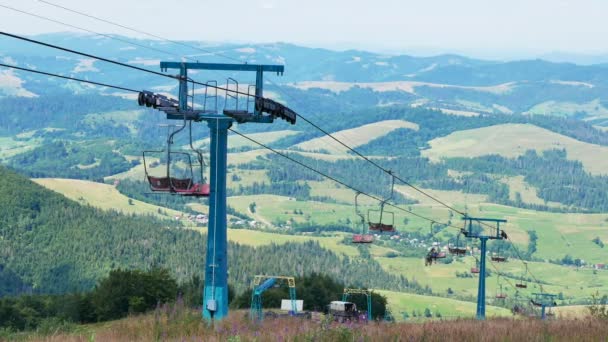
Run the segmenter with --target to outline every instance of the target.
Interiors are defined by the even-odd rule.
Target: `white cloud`
[[[100,71],[92,65],[97,61],[94,59],[81,59],[79,62],[72,71],[72,72],[76,73],[83,72],[96,72]]]
[[[13,59],[9,56],[2,58],[3,63],[6,64],[16,66],[19,64]]]
[[[38,97],[38,95],[31,92],[22,87],[24,81],[15,75],[13,70],[7,70],[0,73],[0,91],[5,94],[8,95],[20,97]]]
[[[275,7],[274,3],[268,2],[263,2],[260,4],[260,8],[270,10],[275,8]]]

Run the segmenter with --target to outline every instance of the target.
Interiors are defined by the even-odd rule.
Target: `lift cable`
[[[301,166],[322,176],[346,187],[356,192],[358,192],[368,197],[383,203],[384,199],[378,197],[365,192],[354,187],[344,182],[339,180],[334,177],[322,172],[306,164],[291,157],[287,154],[272,148],[264,144],[253,139],[246,135],[232,129],[228,129],[238,135],[254,143],[279,155]],[[415,216],[425,220],[437,223],[449,227],[459,229],[461,228],[445,223],[441,223],[436,220],[419,214],[398,206],[390,203],[385,203],[387,205]]]
[[[454,211],[459,214],[464,216],[467,214],[442,201],[436,197],[431,195],[391,172],[332,135],[310,120],[300,114],[296,113],[297,116],[342,145],[346,148],[384,172],[391,174],[399,181],[440,204],[449,209]],[[39,1],[62,9],[98,20],[142,34],[144,34],[173,43],[180,43],[179,45],[185,46],[233,60],[237,59],[216,53],[187,44],[178,42],[162,37],[103,19],[42,0],[37,0]],[[93,58],[128,67],[135,68],[141,71],[149,72],[167,77],[175,78],[169,75],[153,71],[148,69],[136,67],[128,64],[122,63],[64,48],[26,38],[0,32],[2,34],[47,46]],[[108,35],[99,33],[91,30],[79,27],[59,21],[6,6],[0,4],[0,7],[6,8],[43,19],[103,36],[141,47],[148,48],[144,45],[134,43]],[[194,81],[193,83],[221,90],[228,91],[228,89]],[[232,92],[241,95],[257,97],[251,94],[241,92],[237,90]],[[269,80],[270,83],[276,86],[281,92],[291,98],[291,96],[280,89],[277,84]],[[178,55],[164,50],[152,48],[151,49],[168,54]]]
[[[361,158],[365,160],[381,170],[382,171],[392,176],[396,179],[430,199],[451,210],[463,216],[467,216],[466,212],[459,210],[436,197],[424,191],[406,180],[403,179],[398,176],[392,171],[383,167],[376,162],[340,140],[314,122],[298,113],[296,113],[297,116],[324,134],[340,144]],[[279,92],[293,100],[294,101],[298,101],[288,93],[282,90],[276,83],[269,79],[268,81],[276,87]],[[476,221],[479,223],[489,228],[494,228],[493,226],[481,221]]]
[[[508,277],[506,277],[505,273],[502,273],[492,260],[487,260],[489,261],[491,266],[495,269],[498,275],[498,276],[502,276],[503,278],[511,287],[516,288],[512,282],[510,281]]]
[[[21,36],[0,31],[0,35],[2,35],[40,45],[83,56],[114,64],[132,69],[149,73],[159,76],[175,79],[179,79],[179,77],[148,69],[135,66],[129,64],[90,54],[79,51],[66,48],[56,45],[28,38]],[[255,95],[214,85],[204,83],[189,79],[188,82],[232,93],[240,95],[258,98],[264,98]]]
[[[0,34],[32,43],[80,55],[87,57],[96,59],[117,65],[126,67],[140,71],[151,73],[156,75],[175,79],[175,77],[170,75],[139,67],[90,54],[74,50],[28,38],[0,31]],[[331,134],[301,115],[296,113],[301,118],[344,146],[357,154],[362,158],[371,163],[385,172],[390,173],[390,171],[383,168],[375,162],[349,146],[342,142]],[[423,191],[406,181],[396,176],[394,178],[406,184],[429,197],[460,214],[464,215],[464,212],[457,210]],[[210,85],[203,83],[192,81],[194,83],[222,90],[229,91],[242,95],[257,97],[255,95],[227,89],[222,87]]]
[[[169,55],[177,55],[169,51],[164,50],[129,41],[124,39],[107,34],[97,32],[84,28],[57,20],[47,17],[22,10],[12,7],[6,5],[0,4],[0,7],[31,16],[41,19],[56,23],[61,25],[73,28],[90,33],[126,43],[132,45],[151,50],[163,53]]]
[[[143,68],[138,67],[124,63],[93,55],[47,43],[32,39],[0,31],[0,34],[32,43],[56,49],[67,52],[73,53],[87,57],[105,61],[113,64],[130,68],[136,70],[150,73],[156,75],[174,79],[175,77],[170,75]],[[339,142],[346,147],[354,151],[363,158],[386,172],[389,172],[379,165],[342,142],[307,119],[296,113],[297,115],[303,118],[303,119],[324,132],[335,140]],[[227,88],[209,85],[199,82],[193,81],[191,82],[222,90],[229,91]],[[257,96],[236,91],[235,92],[243,95],[253,96],[257,98]],[[406,211],[416,216],[423,217],[422,215],[416,214],[410,211]],[[445,224],[445,226],[454,228],[459,229],[461,228]],[[134,91],[136,90],[128,89],[129,91]],[[430,219],[426,218],[430,221],[435,221]],[[464,214],[458,210],[457,212]],[[395,178],[404,181],[397,177]],[[421,190],[417,190],[423,192]]]
[[[130,68],[135,70],[147,72],[155,74],[161,76],[166,77],[177,78],[166,74],[152,70],[120,62],[106,58],[97,56],[82,52],[70,49],[56,45],[48,43],[5,32],[1,31],[0,30],[0,34],[6,36],[17,39],[51,48],[57,49],[62,51],[80,55],[86,57],[92,58],[109,63]]]
[[[90,18],[134,32],[165,41],[172,43],[176,45],[179,45],[224,58],[241,63],[248,64],[241,60],[221,53],[198,47],[193,45],[178,41],[170,39],[154,34],[131,27],[89,14],[47,1],[43,0],[38,0],[38,2],[44,3],[48,5]]]
[[[282,156],[306,168],[338,183],[354,191],[358,191],[367,196],[378,201],[383,201],[383,199],[377,197],[361,191],[335,178],[313,168],[285,154],[255,140],[239,132],[229,129],[233,132],[257,144],[262,147]],[[104,83],[65,76],[57,74],[36,70],[0,63],[0,66],[33,73],[84,83],[132,92],[139,93],[140,91],[134,89],[112,85]],[[433,222],[440,223],[435,220],[395,205],[388,203],[386,204],[392,207],[398,209],[425,220]],[[519,259],[523,262],[523,259],[514,244],[511,241],[511,245],[517,253]],[[443,224],[444,226],[459,229],[461,228],[447,224]],[[530,274],[536,282],[540,284],[537,278],[529,271]],[[143,71],[156,73],[153,71],[142,68]],[[500,273],[497,267],[490,261],[492,266]],[[94,58],[98,58],[98,57],[90,55]],[[167,77],[169,75],[160,74]],[[65,49],[67,51],[71,51],[73,50]],[[133,66],[127,65],[125,65],[131,67]],[[2,34],[6,33],[0,32]]]
[[[0,63],[0,66],[34,73],[55,77],[85,83],[106,87],[133,92],[139,93],[141,91],[133,89],[117,86],[93,81],[70,77],[52,73],[31,69],[19,67],[17,66]]]
[[[0,4],[1,7],[70,27],[74,28],[140,47],[176,56],[183,57],[183,56],[164,50],[158,49],[135,43],[109,35],[100,33],[46,17],[35,14],[8,6]],[[296,115],[348,149],[384,172],[388,173],[391,171],[384,168],[375,162],[341,141],[310,120],[300,114],[296,113]],[[176,44],[176,42],[159,36],[111,22],[107,20],[99,18],[42,0],[38,1],[54,6],[59,7],[72,12],[99,20],[140,33],[168,41]],[[429,194],[405,180],[393,174],[392,175],[399,181],[440,204],[449,209],[454,211],[465,217],[466,213],[455,208],[442,201],[436,197]],[[130,65],[83,53],[73,50],[65,49],[70,52],[124,66],[138,69],[142,71],[149,72],[167,77],[176,78],[173,76],[160,73],[148,69],[136,67]],[[242,95],[257,98],[258,96],[238,91],[238,89],[234,91],[224,88],[191,80],[192,83]],[[53,45],[14,35],[7,34],[0,32],[2,34],[59,49],[64,49]],[[182,42],[181,45],[196,49],[234,60],[236,59],[224,55],[207,51]],[[291,95],[281,90],[276,83],[269,79],[269,82],[277,87],[280,92],[293,99]],[[493,228],[483,222],[479,222],[491,228]],[[192,58],[184,57],[190,60]]]
[[[526,264],[526,260],[525,262],[519,251],[515,245],[512,241],[508,240],[509,244],[510,242],[511,247],[515,252],[516,253],[518,258],[524,265],[525,266]],[[534,275],[530,270],[529,268],[525,268],[527,269],[527,273],[534,279],[534,281],[540,284],[540,282]]]
[[[378,168],[384,172],[388,173],[404,184],[447,208],[464,216],[467,214],[442,201],[438,198],[431,195],[396,175],[340,140],[307,118],[296,112],[296,115],[326,135],[360,157]],[[241,60],[216,52],[185,43],[173,40],[118,23],[43,0],[37,0],[40,2],[112,25],[172,43],[228,59],[233,61],[242,62]],[[110,35],[97,32],[60,21],[4,5],[0,4],[1,7],[49,21],[126,43],[159,52],[189,59],[193,59],[178,54],[129,41]],[[19,36],[13,35],[8,33],[0,32],[1,34],[26,41],[96,59],[110,63],[127,67],[137,70],[151,73],[165,77],[176,78],[173,76],[143,68],[88,54]],[[139,92],[133,89],[80,79],[24,68],[4,64],[0,64],[0,66],[76,81],[106,87],[134,92]],[[229,89],[193,81],[193,83],[227,91]],[[525,264],[522,257],[515,245],[509,241],[521,262]],[[289,93],[285,92],[275,83],[271,80],[268,81],[272,84],[275,85],[280,92],[293,99]],[[243,93],[237,90],[236,94],[256,97],[255,95]],[[537,283],[539,281],[532,273],[528,271]],[[480,221],[481,224],[487,225]]]
[[[312,171],[346,187],[354,191],[359,192],[368,197],[381,202],[384,201],[383,199],[359,190],[354,187],[309,166],[293,158],[286,154],[272,148],[249,137],[237,131],[229,129],[234,133],[255,143],[262,147],[282,156],[289,160],[298,164]],[[139,93],[138,90],[111,85],[98,82],[90,81],[41,71],[14,66],[0,63],[0,66],[44,75],[86,83],[112,88]],[[388,203],[386,204],[392,207],[398,209],[413,215],[422,219],[442,224],[445,226],[459,229],[461,228],[451,225],[442,223],[427,217],[413,212],[401,207]]]
[[[370,163],[382,171],[393,176],[397,180],[408,186],[427,197],[453,211],[465,217],[466,213],[457,209],[436,197],[426,192],[409,182],[396,175],[393,171],[387,169],[368,157],[364,155],[359,151],[343,142],[311,120],[300,114],[296,113],[297,116],[321,132],[361,158]],[[295,101],[298,101],[288,93],[284,91],[275,83],[271,80],[267,80],[272,84],[283,94]]]

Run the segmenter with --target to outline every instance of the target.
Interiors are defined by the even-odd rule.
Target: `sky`
[[[562,53],[588,55],[608,55],[608,22],[605,16],[608,12],[608,0],[578,0],[574,1],[546,0],[378,0],[371,1],[357,0],[163,0],[106,0],[102,1],[70,0],[0,0],[0,6],[8,6],[100,32],[150,38],[142,35],[57,8],[44,2],[46,1],[171,39],[223,42],[286,42],[309,46],[337,49],[359,49],[372,51],[424,55],[444,53],[457,53],[477,57],[504,58],[535,57],[557,52]],[[0,27],[5,31],[21,34],[32,34],[78,30],[0,7]]]

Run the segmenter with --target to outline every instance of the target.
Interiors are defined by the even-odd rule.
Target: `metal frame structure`
[[[367,320],[369,323],[372,319],[372,306],[371,297],[372,291],[368,289],[363,289],[345,288],[342,297],[342,301],[346,302],[347,300],[348,302],[348,297],[355,294],[364,295],[366,296],[367,306]]]
[[[296,316],[297,312],[296,291],[295,278],[288,276],[277,276],[257,275],[254,277],[253,284],[252,299],[250,311],[250,316],[252,320],[257,320],[261,321],[263,319],[262,310],[262,296],[263,292],[276,285],[279,280],[286,282],[289,289],[290,300],[293,314]]]
[[[203,318],[209,322],[221,319],[228,315],[227,225],[226,200],[227,145],[228,131],[235,121],[239,123],[253,122],[260,123],[272,123],[276,117],[282,118],[294,124],[296,119],[296,114],[289,109],[271,100],[263,98],[263,72],[275,72],[282,75],[285,66],[279,65],[236,64],[210,63],[170,62],[160,62],[160,67],[163,72],[176,69],[180,73],[175,77],[179,82],[178,102],[165,97],[147,92],[140,93],[139,103],[146,102],[147,107],[151,106],[166,113],[167,119],[206,122],[210,130],[210,176],[209,217],[207,241],[207,253],[205,261],[205,279],[202,314]],[[210,70],[256,72],[255,95],[255,107],[253,113],[245,115],[236,116],[225,110],[222,114],[216,110],[196,110],[188,104],[192,96],[188,92],[188,83],[192,82],[188,75],[188,70]],[[208,81],[207,87],[211,85]],[[271,115],[262,115],[266,113]]]
[[[480,240],[480,252],[481,252],[479,265],[480,267],[478,287],[477,304],[476,316],[478,320],[485,320],[486,302],[485,303],[486,285],[486,265],[487,243],[488,240],[503,240],[505,233],[501,234],[500,223],[505,223],[508,221],[503,219],[481,218],[477,218],[466,216],[462,218],[465,222],[465,226],[462,230],[463,235],[468,238]],[[480,222],[491,222],[496,224],[496,229],[495,234],[489,235],[481,235],[473,232],[473,221]],[[466,228],[468,223],[468,231]]]
[[[554,294],[544,293],[531,293],[536,297],[535,300],[531,300],[532,304],[535,306],[540,306],[541,308],[541,319],[544,320],[547,318],[546,308],[551,308],[556,306],[555,302],[555,298],[558,296]]]

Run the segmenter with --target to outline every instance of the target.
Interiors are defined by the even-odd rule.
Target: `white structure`
[[[292,311],[292,303],[290,299],[282,299],[281,304],[281,310],[284,311]],[[297,312],[302,312],[303,310],[303,300],[296,300],[296,308]]]

